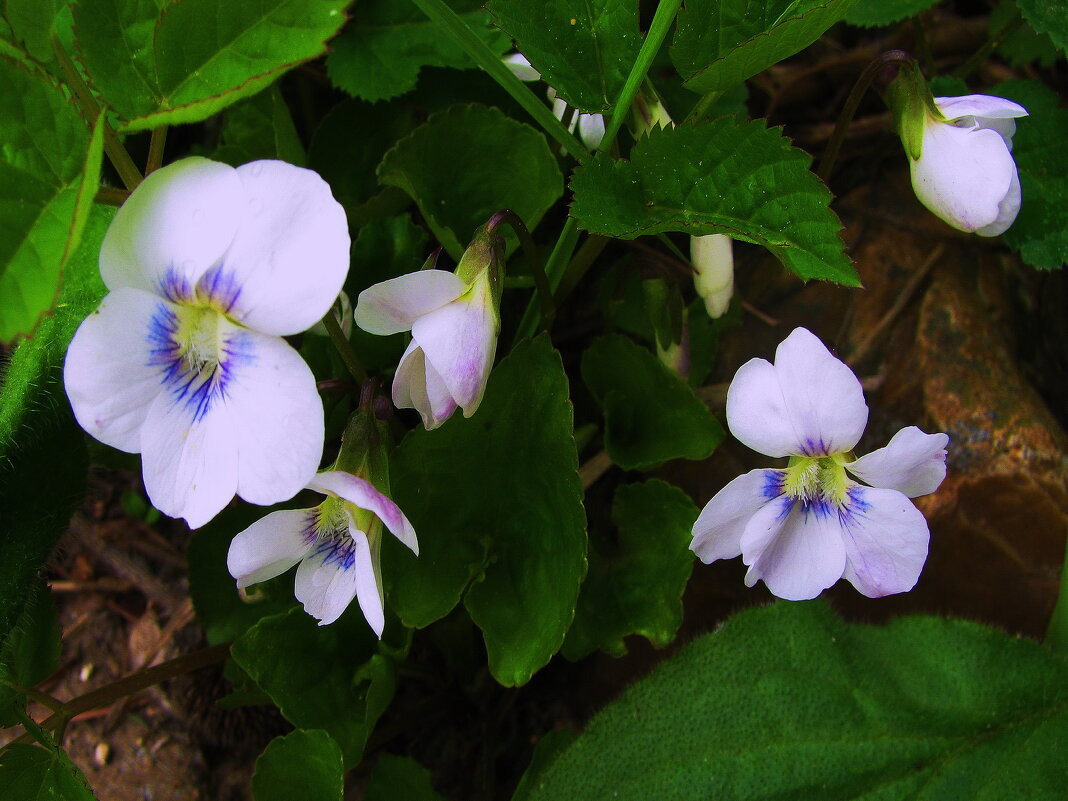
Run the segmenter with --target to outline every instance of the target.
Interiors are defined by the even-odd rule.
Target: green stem
[[[53,36],[52,43],[55,54],[81,113],[90,125],[94,124],[102,112],[91,92],[85,84],[75,66],[57,38]],[[104,147],[109,158],[127,189],[132,191],[139,185],[143,177],[115,131],[105,119],[103,123]]]
[[[1061,653],[1068,654],[1068,546],[1066,546],[1057,601],[1046,632],[1045,643],[1050,649]]]
[[[494,53],[462,19],[442,0],[412,0],[412,2],[483,69],[554,139],[574,157],[581,162],[590,156],[589,151],[553,114],[551,109],[507,67],[500,57]]]
[[[954,76],[962,79],[968,76],[992,54],[994,50],[1013,34],[1025,22],[1021,13],[1018,9],[1012,18],[992,36],[968,59],[954,72]]]
[[[559,286],[554,299],[557,304],[561,303],[574,289],[588,270],[610,241],[610,238],[598,235],[591,235],[585,241],[569,264],[564,277]]]
[[[323,324],[326,329],[346,368],[359,385],[367,380],[368,376],[335,317],[332,306],[322,320]]]
[[[123,205],[130,195],[131,191],[105,186],[100,186],[94,198],[94,202],[104,205],[110,205],[118,207]]]
[[[540,303],[542,320],[546,323],[551,319],[554,313],[553,293],[546,276],[544,268],[537,257],[537,246],[521,218],[509,209],[496,212],[486,224],[487,231],[494,233],[501,224],[508,224],[517,235],[524,250]]]
[[[605,134],[599,146],[600,152],[609,152],[619,131],[630,112],[631,105],[681,5],[682,0],[660,0],[648,32],[622,89],[614,104],[611,117],[606,126]],[[564,281],[580,234],[575,219],[569,216],[545,265],[545,274],[554,293]],[[518,327],[515,341],[531,336],[539,324],[537,307],[533,298],[526,309]],[[412,0],[419,5],[428,2],[440,2],[440,0]],[[584,271],[590,266],[579,263],[575,268]],[[572,286],[578,281],[567,281]]]
[[[146,162],[145,172],[146,176],[162,166],[167,133],[167,126],[161,126],[152,130],[151,134],[148,154]]]
[[[714,103],[722,96],[723,92],[716,90],[707,93],[702,96],[693,107],[683,122],[692,122],[703,118]]]

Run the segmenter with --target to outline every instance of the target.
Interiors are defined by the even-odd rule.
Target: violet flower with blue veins
[[[382,524],[417,555],[419,551],[415,530],[396,504],[366,480],[343,471],[332,470],[318,473],[307,488],[329,496],[315,508],[272,512],[232,539],[226,564],[239,589],[273,578],[299,563],[295,578],[294,593],[308,613],[326,625],[338,619],[355,596],[368,623],[380,639],[384,626],[383,595],[379,564]]]
[[[929,536],[926,520],[909,499],[933,492],[944,480],[947,434],[925,434],[914,426],[895,433],[888,445],[856,460],[850,452],[863,434],[868,414],[861,386],[854,373],[806,329],[797,328],[778,346],[774,364],[756,357],[739,368],[728,390],[727,417],[730,430],[739,441],[764,455],[790,458],[786,469],[756,469],[733,480],[709,501],[694,524],[691,548],[704,563],[741,556],[749,569],[745,580],[748,587],[762,579],[773,594],[788,600],[811,599],[843,577],[865,596],[876,597],[908,591],[915,585],[927,556]],[[848,477],[847,471],[868,484],[863,486]]]
[[[282,337],[304,331],[325,315],[340,292],[347,271],[350,244],[346,218],[326,183],[313,172],[278,161],[257,161],[237,168],[200,158],[187,158],[149,174],[117,212],[103,240],[99,271],[110,293],[82,323],[69,346],[64,368],[65,387],[78,422],[95,438],[119,450],[142,454],[145,487],[154,507],[197,528],[213,518],[237,494],[251,503],[266,505],[289,499],[308,483],[321,459],[324,434],[323,409],[311,370]]]

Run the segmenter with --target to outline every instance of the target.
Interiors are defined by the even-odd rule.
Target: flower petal
[[[171,292],[180,287],[190,290],[199,277],[217,262],[231,244],[244,215],[245,202],[240,180],[232,166],[195,157],[181,160],[150,173],[118,210],[102,242],[100,254],[100,274],[110,290],[124,285],[160,294],[169,283]]]
[[[911,163],[912,184],[921,203],[951,226],[969,233],[996,223],[1001,213],[1001,203],[1009,194],[1016,168],[1013,158],[999,132],[987,129],[966,129],[943,123],[931,122],[925,126],[920,160]]]
[[[316,509],[273,511],[235,536],[231,542],[227,557],[227,568],[236,581],[239,589],[280,575],[298,562],[308,553],[315,541],[315,525],[317,521]]]
[[[465,417],[471,417],[481,402],[492,365],[497,343],[498,324],[488,280],[478,279],[464,297],[418,319],[412,329],[413,340],[420,344],[427,363],[443,380],[451,396],[462,409]]]
[[[846,554],[841,523],[836,509],[828,503],[803,504],[784,496],[764,505],[749,521],[741,539],[743,561],[750,566],[744,582],[751,587],[761,578],[774,595],[789,600],[804,600],[813,598],[841,578],[846,565]]]
[[[727,401],[727,418],[732,434],[745,445],[768,456],[805,455],[824,455],[852,450],[863,432],[868,412],[860,383],[850,368],[831,354],[815,335],[803,328],[797,328],[778,346],[774,366],[763,359],[752,359],[738,370],[728,390]]]
[[[380,640],[384,627],[384,605],[380,573],[379,574],[380,556],[375,545],[370,544],[365,534],[352,526],[350,532],[357,545],[354,555],[353,571],[357,574],[356,589],[356,597],[365,619]],[[380,547],[381,541],[378,537],[375,543]]]
[[[1028,111],[1022,106],[1010,100],[994,96],[980,95],[967,95],[951,97],[935,97],[934,101],[940,112],[949,120],[953,120],[966,116],[972,116],[982,118],[1005,119],[1028,116]]]
[[[225,276],[225,281],[239,289],[228,311],[231,317],[264,334],[289,335],[304,331],[326,315],[340,291],[348,270],[350,241],[345,213],[326,183],[315,172],[279,161],[265,160],[245,164],[235,170],[244,191],[239,204],[243,220],[219,269]]]
[[[64,384],[77,420],[84,430],[105,444],[130,453],[141,452],[141,429],[153,401],[162,391],[162,374],[158,368],[151,366],[151,326],[158,307],[170,303],[144,291],[128,287],[119,287],[105,297],[100,306],[82,322],[69,346],[64,366]]]
[[[1013,170],[1009,189],[999,205],[997,218],[991,223],[976,229],[975,233],[980,236],[990,237],[1002,234],[1013,224],[1019,212],[1022,201],[1022,191],[1018,172]]]
[[[307,485],[309,489],[339,497],[360,508],[371,511],[384,523],[391,533],[418,555],[418,544],[414,528],[400,509],[391,499],[379,491],[368,481],[343,471],[325,471],[317,474]]]
[[[901,493],[891,489],[876,489],[857,486],[851,489],[843,520],[843,536],[847,560],[843,576],[868,598],[909,591],[916,583],[928,554],[929,534],[927,523],[921,512]]]
[[[403,275],[371,286],[360,293],[355,313],[355,323],[362,329],[375,335],[388,335],[411,329],[417,319],[459,298],[467,289],[465,283],[454,274],[443,270],[429,269]]]
[[[782,494],[782,484],[783,470],[757,469],[733,479],[711,499],[701,512],[692,529],[693,539],[690,547],[705,564],[721,559],[730,559],[742,554],[740,541],[747,524],[759,509]]]
[[[314,476],[322,456],[324,436],[324,412],[313,374],[298,353],[281,338],[244,330],[242,347],[231,349],[228,380],[223,401],[227,410],[234,444],[237,449],[237,492],[245,500],[255,504],[268,505],[293,497]]]
[[[945,433],[926,434],[913,425],[898,431],[886,446],[843,466],[870,486],[895,490],[909,497],[916,497],[934,492],[946,476],[946,448],[949,438]]]
[[[392,387],[392,396],[394,404],[399,408],[412,408],[419,412],[426,429],[432,430],[444,423],[458,407],[441,376],[426,361],[423,351],[418,342],[413,339],[403,355],[396,371]]]
[[[694,284],[698,295],[703,299],[707,314],[713,319],[719,318],[727,311],[733,294],[734,270],[732,239],[723,233],[690,237],[690,251],[691,261],[694,271]]]
[[[516,52],[502,58],[503,62],[520,81],[528,82],[540,80],[541,76],[539,72],[531,66],[530,62],[523,54]]]
[[[356,541],[346,534],[342,534],[339,538],[323,538],[299,565],[295,578],[294,594],[308,613],[319,620],[319,625],[326,625],[337,620],[356,596],[358,582],[366,579],[357,568],[356,551],[360,549],[367,550],[366,538]],[[365,560],[359,563],[362,568],[365,564]]]
[[[190,527],[195,529],[210,521],[233,497],[237,488],[238,465],[237,450],[231,418],[223,406],[216,404],[204,407],[189,403],[170,392],[163,392],[153,401],[141,430],[141,442],[143,474],[146,490],[154,506],[169,516],[185,518]]]
[[[599,113],[579,114],[578,128],[581,141],[583,142],[590,151],[596,151],[599,147],[606,131],[604,116]]]

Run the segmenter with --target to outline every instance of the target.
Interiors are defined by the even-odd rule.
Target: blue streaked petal
[[[227,566],[230,573],[236,580],[238,589],[278,576],[300,561],[309,551],[317,540],[315,527],[318,517],[316,509],[278,511],[268,514],[234,537],[230,545],[227,558]]]
[[[706,564],[719,559],[730,559],[742,554],[741,538],[749,521],[761,507],[783,494],[784,471],[769,469],[757,469],[732,480],[711,499],[701,512],[692,529],[693,539],[689,548]]]
[[[851,488],[848,501],[839,518],[846,554],[844,577],[854,585],[858,591],[871,598],[909,591],[915,586],[928,554],[929,532],[925,518],[906,496],[895,490],[862,487],[858,485]]]
[[[357,563],[357,549],[367,550],[366,538],[361,543],[346,534],[341,536],[330,536],[320,539],[298,567],[295,579],[294,592],[296,597],[303,605],[305,610],[319,621],[320,625],[326,625],[338,619],[355,597],[360,573],[355,567]],[[360,564],[364,563],[361,555]]]

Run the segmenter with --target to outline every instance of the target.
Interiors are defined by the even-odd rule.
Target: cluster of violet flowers
[[[119,209],[101,245],[100,272],[109,293],[77,330],[67,354],[63,380],[77,420],[90,435],[121,451],[142,454],[144,487],[154,507],[197,528],[212,520],[236,495],[253,504],[273,506],[308,488],[326,497],[316,507],[272,512],[233,538],[227,564],[240,589],[276,576],[296,565],[295,596],[322,625],[336,621],[354,598],[379,638],[385,623],[379,553],[383,527],[418,554],[418,540],[411,522],[380,487],[389,486],[350,423],[336,463],[320,472],[324,443],[324,411],[311,370],[283,337],[305,332],[332,311],[348,272],[350,241],[345,213],[316,173],[278,161],[257,161],[235,168],[195,156],[152,172]],[[773,363],[756,357],[739,368],[728,390],[726,421],[737,440],[764,455],[788,459],[784,467],[754,470],[733,480],[709,501],[694,524],[691,548],[704,563],[741,556],[748,567],[747,586],[762,581],[778,597],[795,600],[813,598],[843,577],[871,598],[912,589],[928,553],[928,524],[909,499],[935,491],[945,477],[947,436],[904,427],[884,447],[858,458],[853,454],[869,415],[859,380],[810,331],[798,327],[778,346]],[[476,237],[454,272],[426,268],[372,286],[360,294],[352,320],[372,334],[412,333],[391,384],[394,406],[417,410],[427,430],[439,427],[458,409],[471,417],[481,401],[494,360],[500,323],[501,262],[485,238]],[[917,92],[890,94],[919,199],[953,227],[993,236],[1010,226],[1020,206],[1020,184],[1010,152],[1015,118],[1028,112],[1010,101],[979,95],[911,103]],[[712,234],[692,240],[695,284],[712,317],[723,313],[733,290],[730,239]],[[577,123],[594,138],[604,121],[590,118]],[[530,69],[517,54],[511,66]]]

